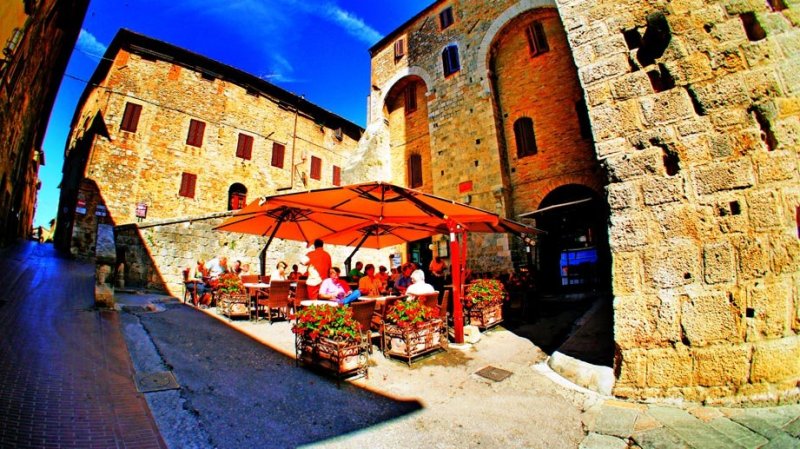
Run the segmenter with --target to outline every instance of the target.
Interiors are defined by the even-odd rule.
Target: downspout
[[[296,131],[297,133],[298,110],[299,112],[297,105],[294,108],[294,122],[292,140],[291,162],[290,167],[291,174],[290,175],[290,185],[287,187],[281,187],[276,189],[276,191],[282,191],[289,190],[293,189],[294,185],[294,181],[295,173],[296,168],[294,163],[295,157],[296,142],[297,138]]]

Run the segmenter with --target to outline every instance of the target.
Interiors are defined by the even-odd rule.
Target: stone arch
[[[433,79],[427,71],[420,67],[416,66],[411,66],[397,71],[394,76],[385,82],[380,88],[381,96],[378,104],[382,107],[385,105],[386,99],[391,89],[402,79],[409,76],[416,76],[420,78],[424,81],[426,87],[433,86]]]

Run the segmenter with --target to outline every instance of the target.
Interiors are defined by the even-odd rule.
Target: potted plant
[[[418,300],[397,301],[386,313],[383,332],[384,336],[384,354],[405,358],[410,366],[412,358],[435,350],[446,348],[447,339],[445,334],[446,330],[444,323],[439,317],[439,310],[435,308],[426,306]]]
[[[469,284],[466,289],[463,302],[464,307],[467,311],[471,324],[484,329],[495,325],[503,321],[502,310],[502,303],[509,298],[501,281],[493,279],[478,279]]]
[[[362,374],[367,376],[368,361],[366,340],[362,338],[358,323],[353,317],[352,310],[348,307],[334,307],[327,305],[313,305],[302,309],[290,318],[295,320],[291,330],[295,335],[297,361],[331,371],[337,374],[337,379],[343,374]]]
[[[218,279],[216,291],[217,297],[217,312],[231,318],[235,316],[249,316],[250,312],[250,299],[245,291],[240,278],[235,273],[223,273]]]

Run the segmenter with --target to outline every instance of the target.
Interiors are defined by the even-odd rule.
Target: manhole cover
[[[511,376],[513,373],[509,371],[491,366],[488,366],[476,372],[475,374],[491,380],[496,382],[500,382]]]
[[[166,371],[162,372],[138,374],[136,378],[137,387],[138,391],[143,393],[168,390],[176,389],[180,388],[172,372]]]

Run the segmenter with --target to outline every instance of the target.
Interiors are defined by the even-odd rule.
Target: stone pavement
[[[0,443],[3,448],[47,447],[70,448],[166,448],[142,395],[136,391],[130,358],[120,330],[119,314],[113,311],[100,311],[93,308],[94,269],[89,265],[57,258],[51,244],[25,243],[0,251],[0,285],[4,286],[0,304]]]

